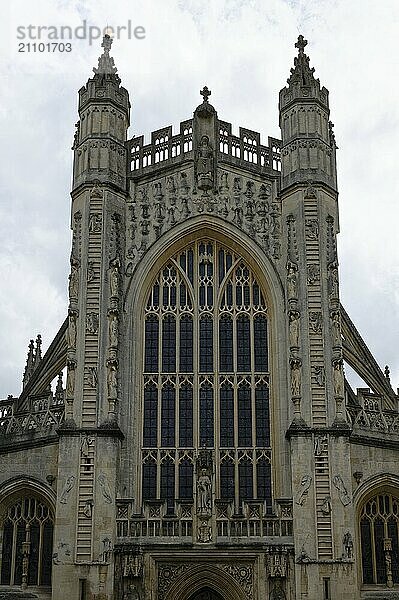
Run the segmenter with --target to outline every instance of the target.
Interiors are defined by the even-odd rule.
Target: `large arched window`
[[[24,583],[30,586],[51,586],[52,553],[54,516],[48,505],[32,495],[14,501],[2,515],[2,540],[1,563],[1,585],[20,585]]]
[[[362,508],[360,516],[360,534],[363,584],[399,584],[399,539],[398,535],[399,515],[399,494],[396,496],[389,493],[381,492],[365,502]]]
[[[142,478],[142,500],[164,500],[172,508],[176,500],[192,500],[196,450],[204,447],[212,449],[215,457],[215,490],[217,498],[234,500],[238,508],[243,500],[259,499],[271,508],[271,463],[269,408],[269,375],[267,307],[260,286],[251,269],[243,258],[215,240],[206,239],[194,242],[171,258],[158,273],[148,297],[145,311],[143,367]]]

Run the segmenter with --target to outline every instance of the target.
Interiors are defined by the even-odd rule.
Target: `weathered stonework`
[[[7,590],[38,588],[47,595],[52,571],[52,598],[170,600],[260,600],[396,598],[399,583],[397,551],[399,484],[397,469],[399,446],[398,398],[391,388],[388,367],[383,374],[340,303],[337,252],[338,216],[335,145],[326,90],[312,74],[302,35],[287,87],[280,91],[281,140],[271,138],[262,146],[259,133],[243,128],[234,136],[230,123],[220,120],[205,86],[200,104],[174,135],[170,126],[154,132],[146,146],[143,136],[127,139],[131,105],[110,56],[111,39],[105,36],[98,68],[79,93],[79,120],[75,130],[68,315],[47,352],[42,356],[40,336],[30,342],[21,396],[0,401],[0,559],[1,584]],[[359,373],[369,387],[353,392],[344,378],[345,361]],[[367,540],[367,526],[380,528],[377,546]]]

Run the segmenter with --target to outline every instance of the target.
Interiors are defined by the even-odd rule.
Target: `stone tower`
[[[289,324],[289,359],[291,374],[291,396],[293,407],[293,419],[287,432],[290,442],[295,530],[295,551],[303,566],[296,573],[296,589],[310,598],[323,597],[331,586],[335,598],[353,597],[355,577],[348,573],[342,542],[347,531],[353,537],[354,518],[350,496],[351,480],[350,454],[348,437],[350,431],[344,405],[344,382],[336,239],[338,231],[338,199],[336,169],[336,147],[329,110],[328,92],[314,76],[314,69],[309,67],[309,59],[304,50],[307,43],[300,35],[297,43],[298,53],[286,87],[281,90],[279,103],[282,140],[281,202],[283,223],[286,230],[287,247],[286,264],[287,268],[286,285],[287,313]]]
[[[67,560],[56,561],[54,575],[57,586],[52,597],[63,597],[67,588],[76,595],[84,593],[83,586],[109,596],[112,586],[107,560],[115,532],[115,501],[116,473],[122,436],[116,420],[116,408],[119,401],[118,374],[120,360],[118,348],[121,329],[121,275],[127,189],[127,160],[126,137],[129,124],[130,106],[128,92],[121,86],[113,59],[109,56],[112,40],[107,34],[102,43],[103,51],[93,76],[79,92],[79,121],[76,125],[72,198],[72,223],[73,237],[69,283],[69,299],[67,339],[67,372],[65,421],[60,431],[60,449],[63,457],[58,466],[57,514],[54,545],[57,552],[67,554]],[[78,592],[79,580],[82,589]]]

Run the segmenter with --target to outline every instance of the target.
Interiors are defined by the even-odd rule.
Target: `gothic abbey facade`
[[[110,55],[111,39],[105,35],[98,67],[79,93],[79,119],[75,132],[71,223],[73,235],[70,263],[68,316],[43,357],[40,338],[30,343],[21,396],[0,401],[0,593],[21,590],[43,598],[87,600],[350,600],[399,597],[398,525],[399,521],[399,401],[391,387],[388,372],[382,372],[340,303],[337,249],[338,217],[335,138],[329,116],[329,93],[314,76],[302,36],[298,37],[296,61],[279,99],[281,138],[262,144],[258,133],[241,127],[237,137],[211,104],[206,86],[192,118],[183,121],[177,134],[169,127],[153,132],[149,145],[140,137],[127,138],[131,106]],[[353,391],[344,377],[344,360],[356,370],[369,387]]]

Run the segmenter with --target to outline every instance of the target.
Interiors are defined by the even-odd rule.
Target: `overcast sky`
[[[307,51],[316,76],[330,91],[331,116],[337,138],[340,217],[341,232],[338,243],[342,302],[380,365],[390,365],[393,388],[399,386],[399,277],[398,254],[399,174],[399,0],[156,0],[90,0],[82,2],[69,0],[9,0],[8,11],[2,2],[0,113],[1,158],[0,165],[0,398],[20,393],[28,341],[41,332],[45,351],[66,316],[68,263],[70,250],[70,189],[74,124],[77,120],[77,91],[91,75],[101,49],[100,41],[72,40],[72,52],[18,52],[17,27],[35,25],[79,27],[85,19],[90,26],[125,25],[145,27],[146,39],[127,39],[126,32],[111,49],[123,84],[129,90],[132,107],[130,137],[172,124],[176,130],[180,121],[190,117],[200,100],[199,91],[205,83],[212,91],[211,100],[221,119],[231,122],[235,131],[241,126],[259,131],[265,144],[268,135],[280,137],[278,122],[278,92],[285,84],[296,53],[294,44],[300,32],[309,40]]]

